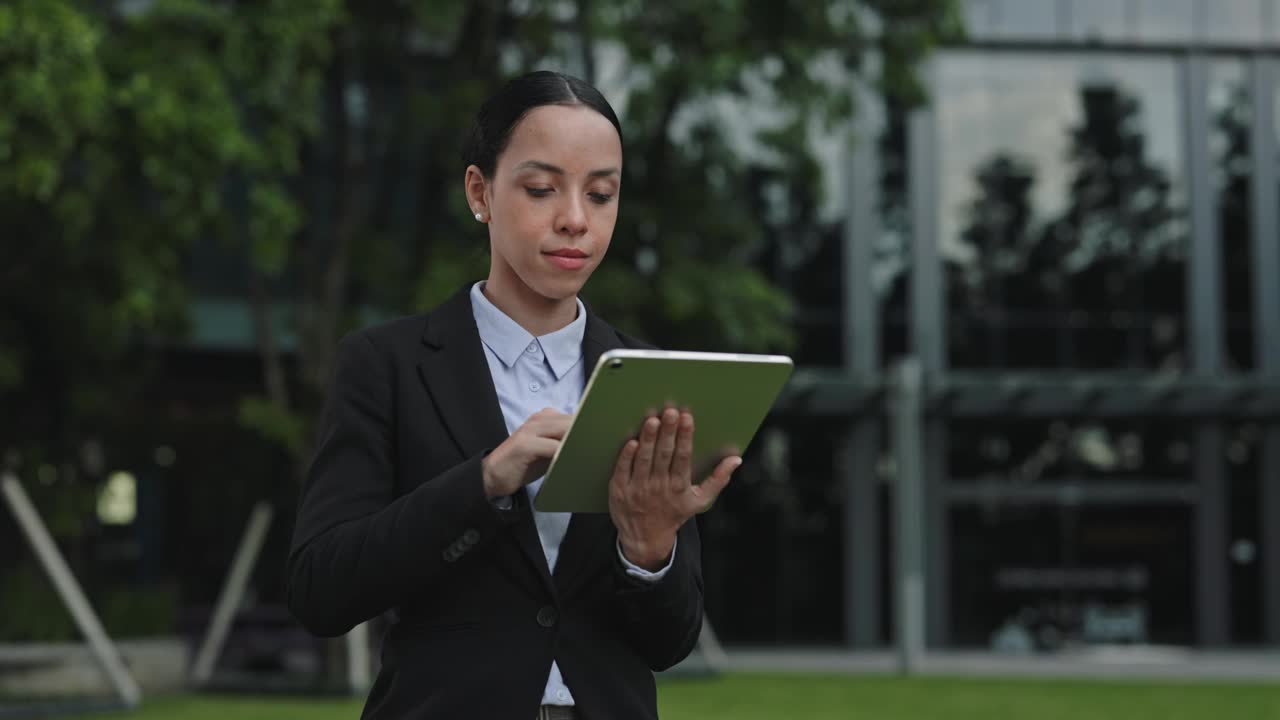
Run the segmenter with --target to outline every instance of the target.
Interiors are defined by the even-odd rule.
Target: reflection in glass
[[[995,23],[998,13],[999,0],[966,0],[963,4],[962,9],[966,31],[969,37],[977,39],[985,38],[996,34]]]
[[[908,127],[909,109],[898,103],[890,102],[887,108],[885,125],[878,142],[878,150],[880,159],[879,208],[881,235],[876,244],[873,286],[880,305],[880,330],[881,368],[889,367],[909,351],[908,299],[909,249],[911,220],[908,193]]]
[[[1231,478],[1228,488],[1230,555],[1229,565],[1231,630],[1233,643],[1258,645],[1264,641],[1261,600],[1263,596],[1262,567],[1257,551],[1262,539],[1261,514],[1256,510],[1262,504],[1259,461],[1262,439],[1261,427],[1253,423],[1229,428],[1226,455]]]
[[[1131,0],[1073,0],[1068,5],[1071,38],[1077,39],[1096,40],[1131,40],[1136,34],[1136,7]]]
[[[1230,368],[1251,369],[1255,366],[1254,357],[1251,226],[1251,163],[1250,150],[1251,106],[1247,67],[1240,61],[1221,61],[1211,65],[1209,82],[1210,154],[1212,162],[1212,183],[1219,224],[1225,316],[1227,363]]]
[[[1138,39],[1161,42],[1186,42],[1200,37],[1200,32],[1197,28],[1197,0],[1138,0]]]
[[[1174,63],[1164,59],[1091,55],[1076,58],[994,55],[956,52],[941,60],[937,102],[940,131],[940,233],[946,263],[950,362],[954,367],[1180,368],[1183,364],[1185,214],[1183,210],[1181,117]]]
[[[1060,34],[1059,19],[1059,2],[1055,0],[1004,0],[1001,10],[1000,21],[1003,33],[1009,36],[1027,37],[1056,36]]]
[[[1265,6],[1275,0],[1211,0],[1202,12],[1205,22],[1205,38],[1211,42],[1231,44],[1250,44],[1260,42],[1264,38]]]
[[[1191,436],[1186,424],[1151,421],[1110,421],[977,420],[952,423],[952,439],[948,451],[948,473],[953,482],[964,484],[993,483],[1023,487],[1048,484],[1098,484],[1133,483],[1164,485],[1190,482]]]
[[[841,531],[841,481],[834,464],[837,449],[848,431],[842,423],[776,418],[766,423],[747,451],[744,467],[734,475],[738,492],[726,493],[718,500],[716,510],[700,518],[700,530],[707,539],[704,545],[704,580],[707,587],[707,613],[721,639],[728,643],[834,645],[842,641],[844,596],[842,580],[846,571]]]
[[[1184,644],[1190,641],[1192,581],[1186,562],[1192,553],[1191,512],[1186,505],[1141,506],[1085,503],[1075,504],[960,505],[950,512],[954,541],[950,549],[953,637],[958,645],[990,648],[1000,652],[1033,650],[1052,651],[1071,646],[1129,644]]]
[[[1058,19],[1059,0],[965,0],[964,10],[968,33],[975,39],[1010,38],[1050,38],[1059,35]]]

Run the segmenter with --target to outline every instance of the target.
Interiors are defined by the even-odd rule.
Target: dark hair
[[[620,123],[612,107],[599,91],[581,79],[553,71],[536,71],[512,79],[497,93],[484,102],[476,116],[462,152],[464,167],[475,164],[486,178],[492,177],[500,154],[507,148],[513,129],[526,114],[537,107],[549,105],[583,105],[600,113],[615,127],[621,141],[622,133]]]

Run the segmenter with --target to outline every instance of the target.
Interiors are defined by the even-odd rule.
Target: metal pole
[[[1194,373],[1211,378],[1222,371],[1223,342],[1220,243],[1208,140],[1210,133],[1208,113],[1208,58],[1196,51],[1182,61],[1182,87],[1185,105],[1187,169],[1191,227],[1187,281],[1189,315],[1189,353]],[[1207,421],[1196,424],[1194,439],[1193,479],[1200,489],[1200,500],[1194,512],[1195,542],[1195,602],[1199,643],[1210,646],[1226,644],[1229,636],[1227,601],[1229,594],[1229,575],[1227,571],[1227,512],[1226,477],[1224,465],[1225,434],[1221,422]]]
[[[711,670],[720,671],[727,667],[728,657],[717,637],[709,620],[704,614],[703,621],[698,641],[698,645],[706,663]]]
[[[1277,123],[1275,102],[1280,82],[1280,69],[1274,58],[1258,53],[1252,60],[1252,107],[1251,130],[1252,167],[1252,242],[1256,367],[1263,376],[1280,379],[1280,218],[1276,207],[1280,200],[1280,170],[1277,166],[1277,133],[1280,129]],[[1260,474],[1260,529],[1263,627],[1265,642],[1280,645],[1280,423],[1273,422],[1264,426],[1261,439]]]
[[[858,88],[858,130],[848,156],[850,214],[844,232],[844,360],[846,372],[857,378],[871,379],[878,373],[880,361],[878,303],[872,283],[875,244],[880,237],[878,139],[883,127],[883,108],[874,93],[860,84]],[[879,501],[876,469],[880,440],[879,419],[873,414],[863,414],[853,419],[843,459],[837,464],[844,476],[842,525],[845,554],[844,597],[846,642],[852,647],[873,647],[881,644],[881,557]]]
[[[65,607],[69,610],[81,632],[88,642],[97,661],[122,701],[130,708],[138,706],[142,698],[141,690],[127,669],[115,646],[110,640],[36,509],[16,477],[7,473],[0,477],[0,486],[12,512],[43,568],[53,583]]]
[[[243,599],[250,575],[263,545],[272,519],[273,509],[267,501],[259,501],[253,509],[216,604],[212,621],[201,646],[192,673],[192,681],[197,687],[205,685],[211,680],[214,667],[221,652],[235,615]]]
[[[911,352],[917,357],[926,383],[941,382],[947,367],[945,292],[942,260],[939,250],[940,240],[939,217],[941,205],[937,185],[940,161],[937,137],[937,107],[926,106],[912,112],[909,121],[909,191],[911,207]],[[924,493],[926,571],[930,590],[927,600],[928,644],[938,647],[947,646],[949,631],[949,560],[948,555],[949,529],[946,487],[947,424],[945,418],[932,417],[925,423]],[[939,60],[936,56],[923,70],[928,92],[932,95],[938,87],[937,74]]]
[[[367,694],[372,685],[371,672],[371,659],[369,649],[369,630],[368,623],[364,622],[357,625],[345,635],[348,657],[347,667],[349,687],[353,695],[363,697]]]
[[[922,375],[919,363],[913,359],[907,359],[898,367],[893,387],[892,418],[894,454],[897,468],[894,488],[895,592],[895,630],[899,670],[906,675],[918,672],[925,648],[926,613],[925,602],[926,593],[923,514],[923,458],[925,449],[922,433]]]

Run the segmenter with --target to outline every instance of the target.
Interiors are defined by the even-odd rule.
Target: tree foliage
[[[671,346],[759,350],[787,348],[791,337],[788,297],[772,283],[768,271],[778,245],[815,231],[823,190],[811,138],[840,127],[853,111],[851,78],[860,75],[908,102],[920,95],[913,69],[929,49],[958,26],[951,0],[844,0],[762,3],[743,0],[518,2],[514,0],[406,0],[372,3],[337,0],[161,0],[123,5],[72,0],[16,0],[0,8],[0,220],[8,230],[0,276],[0,388],[7,405],[41,417],[20,440],[71,452],[80,429],[124,410],[131,378],[142,377],[159,337],[178,336],[184,324],[193,244],[213,244],[242,271],[241,291],[255,310],[255,338],[263,369],[262,393],[243,400],[240,420],[301,458],[307,454],[307,428],[330,374],[337,337],[371,317],[424,310],[485,271],[484,235],[465,210],[458,147],[476,106],[508,77],[540,66],[566,69],[614,90],[624,125],[626,163],[621,216],[610,258],[586,290],[587,301],[624,328]],[[746,124],[748,153],[733,136],[737,111],[766,117]],[[292,348],[269,318],[281,306],[290,317]]]

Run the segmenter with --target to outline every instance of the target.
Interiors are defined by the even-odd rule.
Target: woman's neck
[[[485,296],[500,310],[531,334],[537,337],[549,334],[565,327],[577,318],[577,301],[576,296],[558,300],[544,297],[529,287],[514,273],[501,273],[494,268],[483,288]]]

